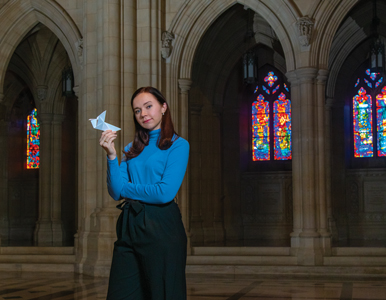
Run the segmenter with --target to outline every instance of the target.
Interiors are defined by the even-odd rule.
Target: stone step
[[[30,263],[34,264],[39,263],[45,264],[44,263],[67,264],[74,264],[75,262],[75,255],[41,255],[37,254],[29,255],[24,254],[20,255],[21,254],[10,255],[6,254],[8,255],[0,255],[0,263]]]
[[[70,264],[69,263],[65,264],[63,263],[59,264],[55,263],[0,263],[0,272],[61,272],[72,272],[72,274],[75,270],[75,265],[74,263]]]
[[[0,255],[15,255],[13,254],[20,255],[33,255],[37,254],[44,255],[71,255],[75,253],[74,247],[32,247],[34,246],[28,247],[10,247],[6,246],[8,247],[0,247]]]
[[[297,258],[293,256],[227,256],[223,255],[215,256],[216,255],[209,256],[205,255],[198,256],[195,255],[187,257],[187,264],[190,265],[275,265],[297,265]]]
[[[237,256],[290,256],[290,247],[192,247],[192,254],[201,256],[202,255],[208,256],[209,255],[214,255]]]
[[[0,272],[9,271],[16,271],[51,272],[75,272],[75,258],[74,247],[0,247]]]

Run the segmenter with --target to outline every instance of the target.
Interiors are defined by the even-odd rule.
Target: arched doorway
[[[40,22],[30,30],[16,48],[10,60],[4,79],[4,91],[3,108],[5,112],[2,130],[2,135],[8,146],[6,153],[1,159],[5,160],[3,174],[4,180],[2,206],[2,216],[5,221],[1,227],[2,245],[24,246],[28,245],[51,246],[73,245],[77,224],[76,214],[77,208],[77,154],[77,100],[74,94],[63,95],[62,90],[62,71],[70,66],[68,56],[63,46],[55,34]],[[29,145],[27,129],[28,116],[36,109],[39,134],[39,163],[32,168],[27,165],[27,149]]]

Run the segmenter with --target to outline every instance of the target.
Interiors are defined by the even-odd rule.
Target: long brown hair
[[[174,130],[174,126],[171,117],[170,110],[165,98],[160,91],[153,87],[150,86],[146,87],[142,87],[135,91],[131,99],[131,106],[133,110],[133,100],[141,93],[149,93],[153,95],[162,106],[166,102],[167,108],[162,117],[161,124],[161,133],[159,138],[157,142],[157,146],[162,150],[169,149],[176,138],[177,134]],[[133,158],[139,155],[143,151],[144,147],[148,145],[149,141],[149,131],[141,126],[138,122],[135,116],[133,111],[133,116],[135,127],[135,135],[134,140],[131,147],[128,151],[123,151],[127,158]]]

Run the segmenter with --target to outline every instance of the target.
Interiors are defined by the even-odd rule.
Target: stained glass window
[[[359,85],[360,79],[356,80],[359,89],[353,98],[352,106],[353,110],[353,141],[354,157],[357,158],[386,157],[386,86],[384,86],[383,79],[378,73],[370,73],[370,69],[366,69],[363,79],[364,84]]]
[[[381,93],[376,96],[376,105],[377,125],[377,139],[378,155],[379,157],[386,156],[386,86],[382,89]]]
[[[264,100],[264,96],[260,94],[257,98],[257,100],[253,102],[252,107],[252,137],[253,157],[253,161],[261,161],[270,159],[270,152],[269,119],[269,102]]]
[[[257,99],[252,104],[252,157],[253,161],[288,160],[292,159],[291,123],[291,102],[288,98],[289,94],[289,89],[285,83],[279,84],[279,79],[271,70],[264,78],[264,83],[260,85],[265,94],[258,94]],[[254,92],[256,95],[257,87]],[[269,138],[273,135],[273,139]]]
[[[27,118],[27,169],[38,169],[40,165],[40,161],[39,157],[40,153],[39,147],[40,149],[40,126],[37,119],[37,111],[35,107]]]
[[[378,87],[383,81],[383,77],[382,77],[376,82],[375,87]]]
[[[274,75],[274,72],[269,72],[267,76],[264,79],[264,81],[269,85],[267,86],[272,87],[277,80],[278,80],[277,76]]]
[[[291,143],[291,104],[290,100],[286,99],[286,94],[282,93],[278,96],[278,100],[274,101],[274,127],[274,160],[287,160],[292,158]]]
[[[353,100],[354,139],[354,157],[372,157],[373,153],[372,114],[372,105],[371,96],[366,94],[366,91],[362,86]]]

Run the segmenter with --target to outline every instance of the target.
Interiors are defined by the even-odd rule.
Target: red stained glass
[[[39,168],[40,164],[40,126],[37,119],[37,111],[35,108],[27,118],[27,169],[35,169]]]

